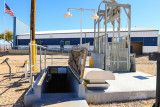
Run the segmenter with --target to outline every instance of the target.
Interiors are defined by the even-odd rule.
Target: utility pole
[[[36,11],[36,0],[31,0],[31,10],[30,23],[30,43],[34,45],[32,45],[32,65],[33,65],[35,65],[35,66],[33,66],[33,69],[31,70],[36,71],[36,66],[35,64],[36,64],[36,46],[34,44],[36,44],[35,37],[35,25]]]
[[[156,61],[157,61],[157,69],[156,82],[156,101],[154,105],[151,107],[160,107],[160,53],[158,52],[152,52],[154,53],[150,53],[149,56],[149,60]]]

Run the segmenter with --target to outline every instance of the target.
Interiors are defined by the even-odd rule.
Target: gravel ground
[[[0,64],[6,57],[10,58],[9,61],[10,66],[11,64],[12,70],[12,79],[13,80],[9,81],[9,70],[6,64],[4,64],[0,65],[0,107],[23,107],[24,105],[24,96],[27,91],[29,88],[30,87],[29,78],[24,78],[24,68],[21,68],[17,73],[17,67],[15,66],[22,66],[24,62],[24,61],[29,59],[28,55],[10,55],[6,56],[0,57]],[[141,100],[129,102],[117,103],[98,104],[94,105],[93,104],[89,104],[90,107],[151,107],[155,101],[154,99],[151,99],[147,100]],[[146,73],[153,75],[155,74],[155,65],[154,63],[149,61],[147,56],[136,57],[136,67],[137,71],[143,72]],[[58,65],[65,66],[67,65],[67,59],[63,60],[54,59],[53,62],[54,65]],[[61,58],[66,58],[69,56],[55,55],[54,56],[54,57]],[[51,64],[51,60],[48,60],[47,65],[49,65]],[[89,58],[87,58],[87,66],[89,63]],[[51,57],[52,56],[47,55],[47,57]],[[44,68],[44,64],[43,62],[43,66]],[[39,68],[39,66],[36,67]]]
[[[89,104],[89,107],[152,107],[153,103],[154,105],[155,100],[154,99],[151,99],[147,100],[140,100],[129,102],[115,103],[100,104],[96,104],[96,105]]]
[[[28,78],[24,78],[24,73],[21,71],[24,71],[24,69],[20,69],[20,71],[16,73],[17,66],[23,65],[24,64],[20,61],[18,61],[19,58],[19,60],[22,58],[18,56],[15,57],[17,58],[13,59],[15,60],[9,61],[10,66],[11,64],[12,70],[12,78],[10,82],[9,77],[9,71],[8,67],[5,63],[1,65],[0,66],[0,106],[3,107],[21,107],[25,106],[23,104],[23,97],[25,93],[28,89],[30,84],[29,84],[28,80],[30,79]],[[2,62],[2,61],[5,57],[9,57],[10,56],[0,57],[0,62]]]

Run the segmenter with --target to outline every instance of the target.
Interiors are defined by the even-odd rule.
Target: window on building
[[[70,41],[65,41],[65,45],[70,45]]]

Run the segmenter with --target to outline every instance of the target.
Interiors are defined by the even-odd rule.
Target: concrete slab
[[[97,81],[95,80],[105,82],[105,80],[115,80],[115,78],[114,74],[110,71],[105,71],[101,69],[97,68],[85,68],[85,71],[83,77],[84,80],[92,80],[90,81],[94,80]]]
[[[84,98],[79,98],[75,97],[73,93],[46,93],[48,94],[43,94],[42,97],[41,101],[35,102],[35,104],[31,107],[88,107],[88,104]]]
[[[110,85],[110,87],[108,89],[104,90],[92,91],[90,90],[86,91],[86,99],[88,103],[98,103],[115,102],[124,101],[135,100],[142,99],[155,98],[156,92],[156,76],[154,76],[147,74],[139,72],[134,72],[132,73],[114,73],[115,77],[115,80],[106,80]]]
[[[76,100],[72,99],[74,100],[63,102],[62,102],[54,104],[45,105],[41,105],[41,107],[88,107],[88,105],[85,99],[81,100]]]

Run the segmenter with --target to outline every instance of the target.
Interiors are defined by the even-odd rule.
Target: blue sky
[[[68,8],[80,8],[95,9],[97,10],[99,3],[103,0],[37,0],[36,17],[36,29],[40,31],[61,30],[62,30],[80,29],[80,11],[78,11],[72,10],[71,12],[73,16],[72,18],[64,18],[63,16]],[[131,4],[132,8],[132,27],[152,27],[160,30],[160,0],[117,0],[118,3],[127,3]],[[28,24],[30,24],[30,10],[31,0],[6,0],[6,2],[13,11],[15,15],[16,16]],[[93,20],[89,18],[92,14],[92,12],[88,11],[84,11],[83,14],[83,29],[92,29],[94,28],[93,24]],[[1,0],[0,5],[0,33],[4,32],[3,31],[3,25],[4,21],[3,17],[4,7],[3,0]],[[6,30],[8,30],[13,31],[13,21],[12,17],[7,14],[6,15]],[[124,13],[123,13],[121,17],[123,18],[121,27],[126,27],[126,17]]]

